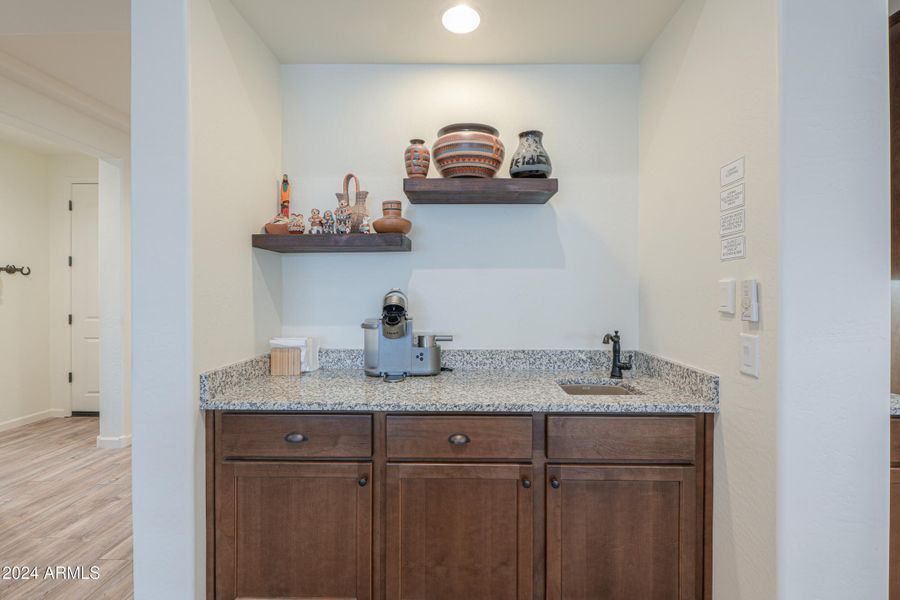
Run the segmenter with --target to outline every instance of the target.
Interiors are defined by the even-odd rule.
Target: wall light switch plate
[[[733,278],[728,280],[720,280],[718,283],[718,311],[721,313],[734,315],[736,311],[736,282]]]
[[[757,378],[759,377],[760,357],[760,348],[759,337],[755,335],[745,334],[741,334],[740,339],[740,347],[741,361],[740,372]]]
[[[757,280],[744,280],[742,283],[742,299],[741,297],[742,307],[741,317],[742,321],[759,322],[758,284]]]

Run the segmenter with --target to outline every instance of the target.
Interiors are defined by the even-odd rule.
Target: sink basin
[[[616,385],[598,384],[561,384],[560,386],[568,395],[634,395],[637,393],[625,387]]]

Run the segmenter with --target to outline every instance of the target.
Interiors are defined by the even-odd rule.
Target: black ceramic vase
[[[512,156],[510,164],[510,176],[514,178],[548,178],[552,172],[552,163],[542,144],[542,131],[530,130],[519,134],[520,141],[518,147]]]

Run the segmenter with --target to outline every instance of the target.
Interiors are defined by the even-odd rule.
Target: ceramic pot
[[[511,158],[510,165],[510,176],[514,178],[548,178],[552,171],[552,165],[549,157],[542,144],[542,131],[530,130],[519,134],[519,146]]]
[[[268,223],[265,224],[265,230],[267,234],[274,235],[287,235],[289,232],[289,218],[278,215]]]
[[[426,146],[424,140],[418,139],[412,139],[404,154],[406,172],[409,178],[426,178],[428,173],[431,160],[430,152]]]
[[[382,206],[384,216],[374,221],[372,225],[377,233],[396,233],[407,234],[411,229],[412,225],[411,221],[401,216],[401,201],[383,201]]]
[[[499,133],[495,128],[482,124],[462,123],[447,126],[441,129],[433,147],[432,153],[438,172],[446,178],[465,177],[493,178],[499,170],[505,156],[505,149],[499,138]]]

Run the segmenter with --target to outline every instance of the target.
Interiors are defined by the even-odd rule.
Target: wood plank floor
[[[133,596],[132,574],[131,449],[97,449],[98,419],[93,416],[46,420],[0,433],[0,600],[130,600]],[[39,578],[31,580],[9,580],[15,573],[6,572],[7,567],[37,568]],[[47,577],[47,567],[83,567],[83,580],[70,571],[67,577]],[[99,567],[99,578],[91,580],[91,567]]]

